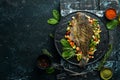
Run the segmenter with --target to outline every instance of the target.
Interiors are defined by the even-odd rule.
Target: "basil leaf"
[[[61,39],[60,41],[63,47],[69,47],[70,48],[71,47],[69,43],[66,39]]]
[[[60,15],[58,11],[54,9],[52,12],[53,16],[56,20],[59,20],[60,19]]]
[[[49,18],[51,19],[47,20],[47,23],[50,24],[57,24],[59,22],[55,19],[53,18]]]
[[[68,51],[66,50],[72,51],[73,49],[74,48],[64,47],[63,46],[63,51]]]
[[[51,57],[53,57],[51,53],[46,49],[42,49],[42,53],[47,55]]]
[[[50,67],[46,69],[46,72],[49,74],[53,73],[55,70],[53,67]]]
[[[75,56],[75,52],[73,51],[63,51],[62,56],[62,57],[66,59],[70,59],[71,57]]]
[[[113,20],[111,21],[106,24],[107,28],[107,29],[112,30],[117,26],[119,22],[117,21],[119,20]]]
[[[52,38],[54,38],[54,35],[51,33],[48,35]]]

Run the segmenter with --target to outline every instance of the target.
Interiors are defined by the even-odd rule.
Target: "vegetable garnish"
[[[51,53],[46,49],[42,49],[42,53],[50,57],[53,57]]]
[[[52,12],[53,18],[48,19],[47,22],[49,24],[54,25],[58,23],[60,18],[60,15],[58,11],[54,9]]]
[[[60,41],[63,47],[62,57],[66,59],[68,59],[74,56],[75,56],[75,49],[72,48],[69,43],[66,39],[61,39]]]
[[[76,57],[77,61],[81,62],[84,61],[87,63],[90,60],[88,59],[94,58],[94,54],[97,49],[98,48],[96,48],[100,41],[100,31],[101,33],[100,26],[98,20],[90,17],[91,16],[86,15],[83,13],[78,12],[77,14],[76,12],[76,15],[72,17],[72,20],[68,22],[68,25],[66,30],[65,39],[61,39],[61,43],[63,47],[63,51],[62,55],[65,59],[69,59],[73,57],[74,56]],[[64,49],[65,48],[67,49]]]
[[[58,21],[56,19],[52,18],[51,18],[46,22],[49,24],[53,24],[53,25],[58,23]]]
[[[97,50],[96,47],[98,43],[99,45],[100,39],[100,34],[101,30],[100,29],[99,22],[98,21],[94,19],[92,25],[94,26],[93,33],[94,31],[94,36],[93,34],[91,41],[90,39],[89,50],[88,54],[92,56],[91,58],[95,57],[93,56],[95,51]]]
[[[109,50],[107,52],[104,56],[104,57],[101,61],[98,66],[98,71],[100,71],[104,66],[104,65],[111,54],[112,50],[112,48],[113,48],[111,44],[109,46]]]
[[[112,20],[106,24],[107,28],[107,29],[112,30],[116,27],[118,27],[116,26],[120,23],[119,22],[118,20]]]
[[[59,21],[60,17],[60,15],[58,11],[54,9],[52,12],[54,18]]]
[[[46,72],[49,74],[53,73],[54,71],[55,73],[55,69],[52,67],[50,67],[46,69]]]

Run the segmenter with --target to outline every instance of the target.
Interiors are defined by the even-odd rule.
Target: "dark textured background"
[[[46,48],[51,52],[55,53],[54,52],[55,48],[54,49],[53,43],[49,36],[50,33],[54,33],[55,29],[55,26],[52,26],[48,24],[47,23],[48,18],[52,17],[52,10],[55,9],[59,10],[59,0],[0,0],[0,80],[41,80],[45,80],[46,77],[47,79],[48,80],[53,80],[48,77],[41,76],[41,74],[35,70],[35,66],[34,64],[36,59],[39,55],[41,53],[41,49]],[[48,75],[54,78],[54,75]]]
[[[56,9],[60,11],[60,1],[58,0],[0,0],[0,80],[56,80],[56,75],[57,73],[49,75],[47,74],[40,73],[40,72],[35,66],[35,62],[38,56],[42,53],[41,50],[41,49],[45,48],[49,50],[52,53],[57,55],[58,54],[54,46],[53,39],[48,36],[50,35],[48,34],[53,33],[53,35],[56,28],[56,26],[51,25],[47,24],[47,22],[48,18],[52,17],[52,13],[51,13],[53,9]],[[116,77],[112,80],[119,80],[120,68],[120,43],[120,28],[119,26],[113,30],[110,31],[111,39],[112,39],[114,48],[113,53],[115,54],[111,55],[114,59],[117,60],[115,67],[116,67],[114,77]],[[54,61],[57,61],[58,57],[57,59],[56,56]],[[96,80],[98,79],[94,78],[92,79]],[[75,77],[74,80],[78,80],[79,79],[75,79]],[[72,77],[71,80],[73,80],[73,79]],[[113,56],[115,55],[116,57]]]

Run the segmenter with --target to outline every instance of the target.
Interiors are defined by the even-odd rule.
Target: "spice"
[[[105,13],[106,18],[110,20],[114,19],[116,16],[116,10],[112,8],[110,8],[106,10]]]
[[[44,55],[40,55],[37,60],[37,66],[42,69],[48,68],[51,64],[50,58],[46,55],[42,54]]]
[[[108,79],[112,78],[113,74],[112,70],[109,68],[103,68],[100,72],[100,74],[101,78],[105,80],[110,80]]]
[[[40,60],[38,65],[43,68],[45,68],[49,66],[48,60],[44,59],[42,59]]]

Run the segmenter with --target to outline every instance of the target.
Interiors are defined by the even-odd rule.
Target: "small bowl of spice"
[[[105,17],[109,20],[112,20],[116,18],[117,14],[115,9],[113,8],[110,8],[106,9],[105,13]]]
[[[113,72],[111,68],[106,68],[108,67],[104,68],[100,71],[100,75],[103,80],[108,80],[112,78],[113,74]]]
[[[44,54],[40,55],[37,59],[37,66],[39,69],[44,70],[50,67],[51,65],[51,60],[49,56]]]

